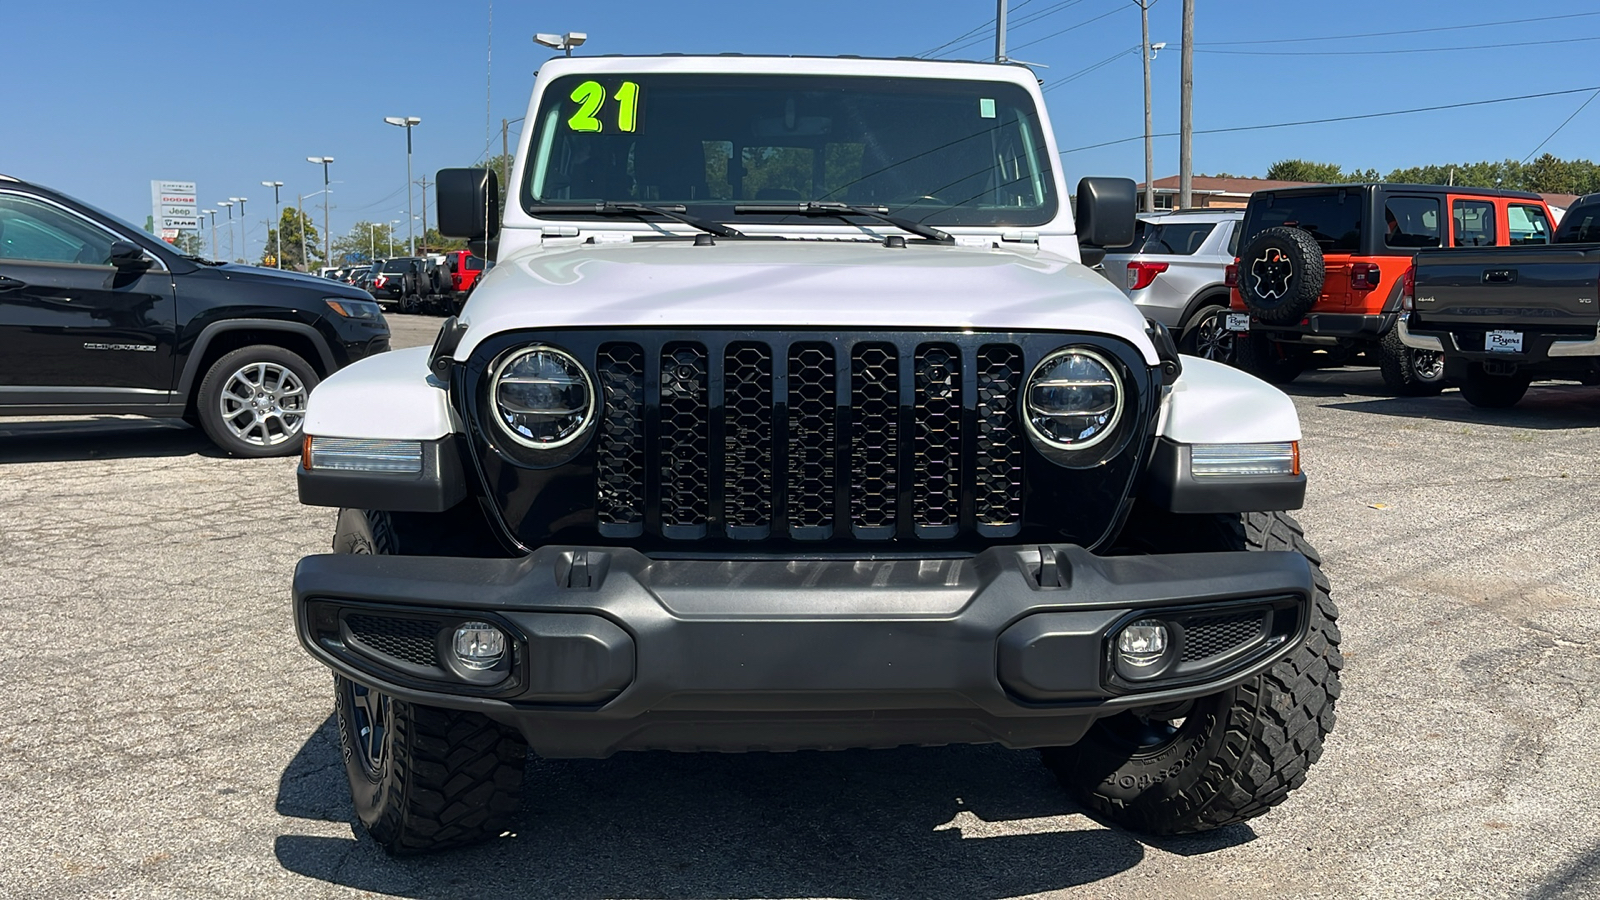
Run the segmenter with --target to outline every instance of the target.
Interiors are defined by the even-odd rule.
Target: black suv
[[[179,417],[200,428],[222,449],[236,456],[262,457],[299,453],[307,397],[320,379],[351,362],[389,348],[389,328],[378,306],[361,290],[322,278],[278,270],[228,264],[180,254],[171,245],[113,216],[49,189],[0,175],[0,416],[115,414]]]

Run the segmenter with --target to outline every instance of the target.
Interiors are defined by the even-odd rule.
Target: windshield
[[[1359,251],[1363,218],[1364,194],[1360,189],[1338,188],[1322,193],[1306,193],[1284,194],[1258,193],[1250,200],[1247,216],[1250,237],[1269,227],[1282,226],[1297,227],[1309,233],[1318,243],[1324,252],[1354,252]]]
[[[724,222],[733,219],[736,203],[825,201],[889,208],[893,213],[933,225],[1043,225],[1054,219],[1058,204],[1049,155],[1031,95],[1019,86],[995,82],[875,77],[664,74],[562,77],[544,92],[520,198],[525,209],[534,216],[567,215],[540,211],[540,204],[608,201],[684,205],[692,215]],[[742,215],[739,221],[789,221],[788,215]]]
[[[409,258],[392,259],[384,263],[381,271],[388,273],[404,272],[409,270],[413,261]]]

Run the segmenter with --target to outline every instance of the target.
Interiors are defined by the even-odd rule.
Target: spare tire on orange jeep
[[[1275,324],[1296,324],[1312,309],[1321,295],[1325,278],[1324,257],[1318,244],[1306,231],[1292,227],[1271,227],[1263,230],[1250,239],[1240,251],[1237,286],[1242,299],[1250,313],[1263,322]]]

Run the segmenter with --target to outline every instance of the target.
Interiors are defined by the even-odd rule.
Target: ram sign
[[[180,231],[198,231],[200,225],[195,182],[153,180],[151,184],[154,226],[164,239],[173,240]]]

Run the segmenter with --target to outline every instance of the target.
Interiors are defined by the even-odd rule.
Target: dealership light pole
[[[307,157],[307,161],[316,164],[321,164],[324,170],[324,234],[325,246],[324,265],[331,264],[331,233],[329,229],[329,199],[331,195],[328,165],[334,161],[334,157],[326,156],[319,157]]]
[[[248,260],[248,248],[247,225],[245,217],[245,204],[248,198],[238,197],[228,198],[238,203],[240,210],[239,225],[241,249],[236,258]]]
[[[275,231],[277,240],[275,253],[276,267],[282,269],[281,236],[281,214],[279,210],[280,203],[279,196],[279,190],[284,184],[280,181],[262,181],[261,185],[272,187],[274,191]]]
[[[211,248],[212,250],[211,257],[214,261],[217,255],[216,246],[216,210],[212,209],[205,209],[200,212],[210,215],[211,233]]]
[[[403,117],[391,116],[383,119],[388,124],[405,128],[407,144],[407,175],[408,215],[412,215],[411,211],[413,207],[412,186],[413,182],[412,173],[412,128],[421,122],[420,117],[410,116]],[[409,253],[415,256],[415,245],[414,226],[408,224],[408,240],[410,247]]]
[[[233,201],[221,201],[217,204],[223,207],[227,210],[228,216],[229,231],[230,261],[236,254],[234,253],[235,245],[232,215],[231,211],[233,205]]]
[[[570,32],[563,34],[538,33],[534,37],[534,41],[539,44],[550,48],[564,51],[567,57],[571,57],[573,49],[585,43],[587,39],[586,33],[576,32]]]

